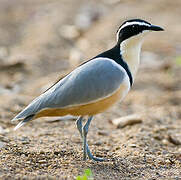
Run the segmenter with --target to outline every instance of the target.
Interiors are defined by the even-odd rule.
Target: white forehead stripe
[[[123,25],[121,26],[117,33],[117,41],[119,38],[119,34],[121,30],[127,26],[135,25],[139,25],[142,26],[140,25],[149,26],[147,27],[152,26],[150,24],[143,22],[131,21],[133,22],[127,22]]]
[[[139,25],[142,26],[140,25],[148,26],[149,28],[150,24],[143,22],[138,22],[132,21],[134,22],[127,22],[122,26],[120,27],[119,31],[125,27],[127,26],[134,25]]]

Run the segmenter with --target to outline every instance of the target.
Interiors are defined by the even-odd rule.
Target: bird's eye
[[[139,30],[138,26],[133,25],[132,28],[133,31],[138,31]]]

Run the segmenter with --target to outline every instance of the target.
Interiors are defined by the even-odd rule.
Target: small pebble
[[[168,141],[175,145],[181,145],[181,135],[180,135],[176,134],[178,135],[174,134],[175,135],[171,134],[168,136]]]
[[[134,115],[131,115],[119,118],[112,120],[112,123],[118,127],[116,128],[122,128],[129,125],[133,125],[138,123],[142,123],[142,119],[141,115],[136,114],[132,114]]]
[[[6,143],[0,141],[0,148],[3,148],[4,147]]]
[[[38,163],[43,164],[47,162],[45,159],[41,159],[43,160],[39,160]]]
[[[94,143],[95,145],[99,146],[103,144],[101,141],[98,141]]]
[[[163,139],[162,142],[164,145],[168,145],[169,143],[167,139]]]
[[[98,135],[107,136],[108,136],[108,132],[104,131],[98,131]]]
[[[129,146],[133,148],[136,148],[137,147],[136,144],[130,144]]]
[[[0,126],[0,134],[4,134],[9,132],[9,129],[5,129]]]
[[[21,158],[25,158],[26,156],[27,155],[23,154],[22,153]]]

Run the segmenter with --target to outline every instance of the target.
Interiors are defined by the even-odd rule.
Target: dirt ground
[[[181,65],[180,61],[181,55],[181,31],[180,14],[181,0],[149,0],[91,0],[31,0],[27,1],[19,0],[8,1],[0,0],[0,129],[0,179],[74,179],[87,168],[91,169],[96,180],[119,179],[173,179],[177,180],[181,179]],[[16,131],[12,131],[16,123],[9,121],[33,99],[66,73],[82,62],[114,45],[116,39],[115,34],[118,27],[124,20],[130,18],[141,18],[166,28],[164,32],[153,33],[146,37],[142,48],[141,65],[132,89],[124,101],[116,105],[108,111],[96,116],[91,125],[88,137],[88,141],[91,150],[96,156],[108,158],[110,160],[101,163],[82,160],[81,140],[75,125],[75,120],[62,120],[58,121],[54,118],[43,118],[29,123]],[[110,122],[116,118],[123,117],[132,114],[142,114],[142,123],[131,125],[120,129]]]

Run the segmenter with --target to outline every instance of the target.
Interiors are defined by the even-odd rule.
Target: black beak
[[[153,25],[152,24],[149,28],[149,30],[156,31],[164,31],[164,29],[159,26]]]

